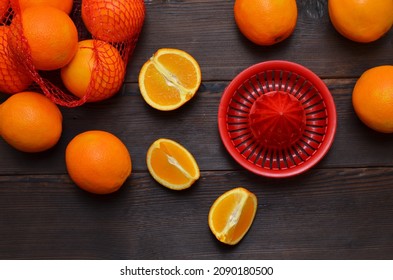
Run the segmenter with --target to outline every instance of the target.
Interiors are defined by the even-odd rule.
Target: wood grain
[[[221,96],[228,82],[204,82],[194,99],[178,110],[170,112],[163,112],[150,108],[141,97],[137,84],[126,84],[122,92],[114,98],[103,102],[70,109],[62,108],[64,119],[64,126],[62,138],[54,149],[40,154],[26,154],[10,149],[4,141],[0,139],[0,148],[3,160],[0,161],[0,174],[56,174],[65,172],[64,155],[65,148],[69,141],[79,133],[86,130],[99,129],[109,131],[115,134],[124,141],[129,150],[133,160],[133,169],[139,171],[147,171],[145,160],[147,149],[153,141],[160,137],[171,138],[185,145],[195,156],[202,170],[224,170],[240,168],[229,155],[222,144],[218,131],[217,116]],[[351,94],[356,79],[329,79],[325,81],[333,96],[336,104],[338,124],[335,140],[331,149],[317,168],[334,167],[346,167],[393,166],[393,135],[376,133],[362,124],[355,114],[351,102]]]
[[[363,71],[374,66],[393,63],[393,30],[375,43],[360,44],[349,41],[336,32],[329,21],[326,0],[298,0],[299,17],[295,33],[282,43],[271,47],[259,47],[247,41],[238,30],[233,19],[233,1],[221,0],[146,0],[146,21],[139,41],[129,63],[126,81],[118,95],[106,101],[75,108],[61,108],[63,115],[63,134],[58,144],[51,150],[36,155],[17,152],[0,139],[0,259],[393,259],[393,136],[372,131],[360,122],[352,109],[351,94],[357,79]],[[328,87],[334,99],[337,111],[337,133],[331,149],[320,163],[302,175],[285,179],[270,179],[254,175],[240,167],[225,150],[218,133],[217,114],[222,93],[233,78],[242,70],[255,63],[272,59],[288,60],[304,65],[321,77]],[[115,134],[128,146],[133,162],[133,173],[119,192],[105,196],[91,195],[77,188],[67,175],[64,160],[65,149],[70,140],[79,133],[91,129],[105,130]],[[189,51],[201,64],[203,80],[197,95],[183,107],[171,112],[160,112],[149,107],[140,96],[137,80],[140,67],[157,49],[164,47],[173,47]],[[220,244],[211,233],[207,224],[207,214],[212,203],[222,192],[237,186],[246,187],[258,196],[258,210],[255,222],[246,236],[237,246],[231,247]],[[171,138],[183,144],[195,157],[201,169],[201,178],[188,190],[181,192],[167,190],[154,181],[146,169],[145,156],[149,145],[159,137]],[[0,94],[0,103],[8,97]]]
[[[239,31],[235,23],[233,13],[233,1],[221,0],[154,1],[146,1],[147,16],[140,39],[129,66],[129,74],[126,81],[136,82],[140,67],[158,48],[167,47],[173,47],[183,49],[195,56],[201,66],[204,81],[230,80],[243,69],[255,63],[268,60],[288,60],[299,63],[309,68],[322,78],[349,77],[358,77],[367,69],[374,66],[393,62],[393,54],[392,50],[393,42],[392,30],[383,38],[370,44],[359,44],[346,39],[336,32],[329,19],[327,7],[327,0],[297,0],[299,17],[296,28],[292,36],[280,44],[268,47],[257,46],[247,40]]]
[[[64,259],[209,259],[213,258],[226,259],[382,259],[393,257],[392,219],[393,213],[391,183],[393,172],[391,168],[366,168],[361,169],[336,169],[312,170],[308,174],[295,179],[273,180],[250,175],[244,171],[205,171],[198,182],[188,190],[183,192],[170,191],[157,184],[145,173],[137,172],[129,179],[119,192],[108,196],[93,196],[75,187],[66,175],[0,176],[0,218],[1,222],[0,259],[32,258],[47,259],[57,258]],[[233,247],[220,245],[211,233],[207,224],[207,216],[211,203],[224,191],[237,186],[245,186],[258,196],[258,212],[252,228],[238,246]]]

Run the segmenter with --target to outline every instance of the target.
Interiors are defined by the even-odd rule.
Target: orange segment
[[[180,56],[178,52],[172,53],[166,53],[161,50],[162,54],[157,57],[157,62],[161,65],[168,71],[169,79],[172,78],[174,82],[185,88],[185,89],[192,90],[200,83],[200,76],[201,78],[199,67],[196,61],[191,57],[185,53],[180,52]]]
[[[196,60],[189,54],[181,50],[164,48],[157,51],[143,66],[139,75],[139,85],[142,96],[147,103],[154,108],[165,111],[173,110],[181,106],[192,98],[199,88],[201,81],[201,73],[200,68]]]
[[[226,244],[233,245],[237,244],[245,235],[253,223],[257,208],[257,199],[255,195],[244,188],[240,187],[226,192],[219,197],[213,204],[209,212],[208,219],[208,223],[211,230],[218,240]]]
[[[200,176],[199,168],[193,156],[188,150],[178,143],[172,140],[162,138],[155,141],[148,150],[147,155],[147,166],[150,173],[154,179],[165,187],[176,190],[182,190],[191,186]]]
[[[179,90],[175,87],[173,83],[172,83],[162,75],[154,64],[148,64],[146,72],[146,76],[150,78],[145,81],[145,86],[146,92],[153,93],[148,95],[148,97],[153,104],[159,104],[162,106],[172,106],[172,104],[177,104],[181,102],[181,94]]]

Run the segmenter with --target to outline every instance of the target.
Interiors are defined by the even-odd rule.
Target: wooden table
[[[393,63],[393,30],[375,43],[361,44],[349,41],[335,31],[329,20],[326,0],[297,0],[299,15],[296,29],[291,37],[278,45],[267,47],[256,46],[240,34],[233,19],[233,1],[221,0],[200,0],[170,1],[146,0],[146,20],[140,39],[130,61],[125,83],[119,94],[109,100],[76,108],[61,108],[64,118],[64,128],[61,140],[52,150],[38,154],[21,153],[9,147],[4,141],[0,141],[0,259],[393,259],[393,136],[374,132],[361,123],[353,111],[351,100],[352,89],[358,77],[370,67]],[[220,98],[226,86],[241,71],[255,63],[276,59],[293,61],[307,67],[323,79],[330,90],[336,103],[338,123],[336,137],[331,149],[322,161],[306,173],[286,179],[271,179],[255,175],[243,169],[225,150],[218,133],[217,115]],[[120,191],[111,195],[99,196],[88,194],[75,186],[66,173],[64,155],[66,145],[78,133],[94,129],[106,130],[115,134],[126,143],[133,160],[133,172]],[[180,48],[192,54],[200,64],[203,77],[202,85],[194,98],[180,109],[170,112],[160,112],[148,106],[140,95],[137,79],[142,64],[158,49],[164,47]],[[210,206],[221,193],[238,186],[244,186],[258,196],[258,211],[253,225],[243,240],[235,247],[224,246],[217,241],[208,228],[207,217]],[[193,153],[201,169],[201,178],[190,189],[180,192],[170,191],[154,181],[147,171],[145,156],[149,145],[159,137],[171,138],[181,143]],[[1,95],[1,102],[8,96]]]

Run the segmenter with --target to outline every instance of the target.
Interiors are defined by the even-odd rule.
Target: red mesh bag
[[[30,74],[17,60],[13,55],[9,48],[8,43],[9,24],[13,15],[10,12],[10,6],[9,2],[2,1],[0,4],[0,69],[0,92],[11,94],[19,92],[25,89],[32,84],[32,78]]]
[[[45,95],[58,105],[69,107],[76,107],[90,101],[98,101],[111,97],[119,90],[124,78],[128,61],[136,45],[145,18],[145,8],[143,0],[75,0],[70,16],[77,29],[79,42],[92,39],[92,54],[91,77],[89,81],[85,81],[87,88],[85,94],[79,97],[71,93],[71,89],[61,80],[60,69],[49,71],[37,70],[32,60],[30,47],[24,33],[21,17],[21,11],[18,0],[10,0],[10,5],[5,10],[1,27],[8,28],[7,32],[0,32],[0,60],[6,57],[17,71],[26,74],[19,77],[27,76],[25,84],[32,80],[31,89],[41,90]],[[10,48],[6,46],[7,38],[20,41],[16,47]],[[10,94],[18,91],[12,91],[2,89],[2,77],[0,73],[0,90]],[[11,81],[7,84],[13,84],[18,82]],[[5,72],[1,65],[0,72]],[[117,51],[116,57],[113,50]],[[120,59],[123,63],[119,64]]]

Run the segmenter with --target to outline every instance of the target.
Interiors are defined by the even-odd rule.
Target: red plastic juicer
[[[220,135],[225,147],[233,158],[242,166],[252,172],[262,176],[279,178],[293,176],[304,172],[312,167],[322,159],[331,147],[336,131],[336,110],[334,101],[330,92],[322,80],[310,70],[296,63],[285,61],[268,61],[256,64],[246,69],[236,76],[224,91],[220,103],[218,115],[218,123]]]

